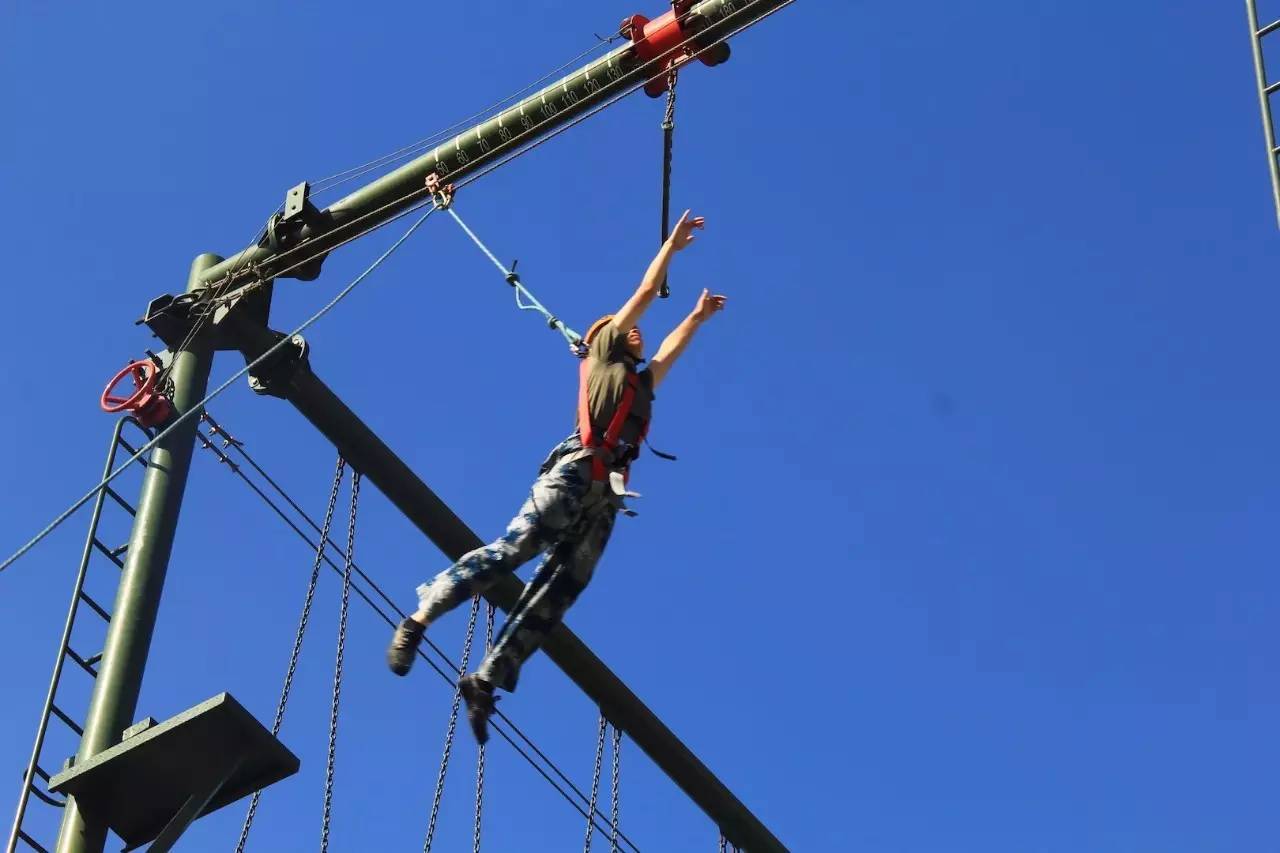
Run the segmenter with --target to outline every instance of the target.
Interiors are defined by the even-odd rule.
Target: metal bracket
[[[285,345],[263,363],[256,367],[248,376],[249,387],[257,394],[285,398],[286,394],[284,389],[300,369],[309,369],[309,345],[301,335],[293,335]],[[287,336],[273,330],[265,330],[270,337],[272,345]],[[247,353],[246,360],[251,360]]]
[[[325,216],[309,199],[310,185],[305,181],[287,191],[283,208],[270,217],[258,245],[277,254],[289,251],[302,243],[308,235],[308,231],[319,225]],[[312,258],[282,258],[283,269],[274,275],[308,281],[318,277],[327,252]]]

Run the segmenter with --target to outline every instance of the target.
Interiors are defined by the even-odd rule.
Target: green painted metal
[[[623,731],[713,820],[737,847],[761,853],[775,853],[787,849],[768,829],[627,686],[562,623],[548,637],[542,647],[547,656]],[[349,463],[372,483],[452,561],[485,543],[311,370],[305,358],[299,358],[290,372],[278,371],[266,393],[285,398],[332,443]],[[233,320],[224,331],[241,345],[245,358],[254,358],[276,341],[276,332]],[[508,613],[521,594],[524,585],[512,575],[501,580],[484,596]]]
[[[75,796],[83,812],[109,825],[130,850],[152,842],[151,850],[169,849],[191,822],[297,772],[300,760],[229,694],[221,693],[160,723],[128,729],[123,740],[107,750],[52,777],[49,784],[54,791]]]
[[[255,244],[203,273],[203,281],[210,284],[252,264],[257,271],[244,273],[249,278],[277,276],[303,260],[327,251],[364,230],[384,222],[424,198],[424,180],[433,172],[449,182],[460,182],[527,145],[541,139],[582,114],[664,72],[658,64],[637,59],[629,43],[615,49],[488,120],[477,125],[329,206],[301,235],[305,243],[281,253]],[[787,4],[791,0],[704,0],[690,9],[711,23],[698,38],[714,40],[748,26]]]
[[[158,610],[194,443],[197,419],[193,418],[154,447],[143,483],[99,671],[76,760],[81,763],[119,742],[123,730],[132,722]],[[181,414],[204,397],[212,360],[212,351],[207,341],[198,338],[184,351],[175,355],[170,375],[173,383],[175,411]],[[105,845],[107,829],[101,822],[87,820],[71,797],[65,810],[56,848],[57,853],[99,853]],[[188,282],[188,291],[200,288],[202,274],[222,259],[205,253],[194,260]]]
[[[53,670],[30,759],[23,780],[22,790],[5,853],[15,853],[28,803],[35,780],[51,714],[70,644],[91,560],[94,554],[98,528],[105,501],[111,490],[103,489],[95,498],[87,533]],[[126,416],[118,419],[113,429],[103,475],[107,476],[113,469],[121,443],[123,427],[130,423],[141,429],[131,417]],[[133,511],[131,507],[125,506],[126,510]]]

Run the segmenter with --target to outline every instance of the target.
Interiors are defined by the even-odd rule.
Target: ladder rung
[[[1277,20],[1257,31],[1257,38],[1260,39],[1280,28],[1280,20]]]
[[[18,837],[34,850],[40,853],[49,853],[49,851],[38,843],[23,831],[19,829]]]
[[[119,556],[127,552],[129,547],[129,543],[127,542],[114,549],[112,549],[111,554],[115,556]]]
[[[51,712],[55,715],[78,735],[83,737],[83,730],[80,725],[75,722],[55,705],[51,703],[50,708]]]
[[[1271,152],[1273,156],[1275,156],[1280,155],[1280,146],[1276,146],[1278,147],[1273,148]]]
[[[34,769],[35,774],[39,776],[40,778],[46,782],[50,782],[50,775],[41,767],[37,764]]]
[[[44,791],[42,791],[34,782],[30,785],[29,789],[35,796],[43,802],[55,808],[65,808],[65,801],[57,799]]]
[[[82,590],[80,593],[80,599],[102,618],[105,622],[110,622],[111,618],[110,614],[90,596]]]
[[[87,659],[83,658],[72,647],[66,646],[66,654],[92,677],[96,678],[98,672],[93,666],[103,658],[100,652]]]
[[[105,487],[105,492],[123,508],[127,512],[131,515],[136,515],[136,509],[121,497],[116,491],[109,487]]]
[[[93,540],[93,545],[115,563],[119,568],[123,569],[124,565],[123,561],[109,548],[105,545],[96,536]]]
[[[1280,90],[1280,82],[1276,82],[1268,86],[1264,89],[1264,94],[1269,96]]]

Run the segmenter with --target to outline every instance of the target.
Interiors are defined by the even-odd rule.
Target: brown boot
[[[387,662],[392,672],[399,676],[404,676],[409,672],[424,634],[425,626],[411,618],[406,617],[396,628],[387,651]]]
[[[497,698],[493,694],[493,688],[490,683],[476,675],[466,675],[459,680],[458,687],[467,705],[467,717],[478,744],[484,745],[488,739],[487,723],[489,718],[494,712]]]

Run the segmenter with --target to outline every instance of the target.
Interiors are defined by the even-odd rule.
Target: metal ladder
[[[65,663],[70,661],[93,678],[97,677],[97,664],[102,660],[101,652],[85,656],[72,647],[72,634],[82,604],[103,622],[110,624],[111,616],[107,609],[84,590],[89,568],[95,556],[104,557],[122,570],[128,543],[114,548],[104,543],[97,533],[107,499],[132,518],[137,511],[111,487],[105,487],[95,499],[87,535],[59,647],[30,758],[23,775],[22,789],[5,853],[15,853],[19,841],[38,853],[48,853],[47,849],[22,828],[32,796],[50,808],[62,809],[66,802],[41,786],[48,784],[51,774],[40,762],[52,718],[56,718],[78,737],[84,735],[81,725],[56,702]],[[131,417],[123,417],[115,426],[106,462],[104,477],[114,469],[119,450],[123,448],[130,457],[138,451],[123,435],[126,426],[132,426],[143,438],[139,445],[151,436]],[[139,458],[137,464],[145,468],[147,461]]]
[[[1273,122],[1270,97],[1280,90],[1280,82],[1268,82],[1263,49],[1263,39],[1280,30],[1280,19],[1261,27],[1258,17],[1256,0],[1246,0],[1247,11],[1253,48],[1255,68],[1262,115],[1264,135],[1267,147],[1274,201],[1276,209],[1278,224],[1280,224],[1280,164],[1277,159],[1280,155],[1280,148],[1277,144],[1275,127]]]

